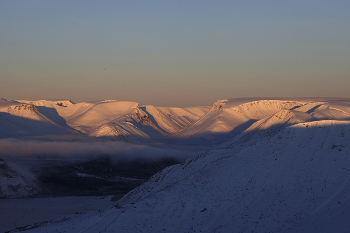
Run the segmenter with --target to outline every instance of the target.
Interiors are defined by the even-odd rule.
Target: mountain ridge
[[[234,99],[218,100],[211,106],[183,108],[158,107],[150,105],[141,106],[135,102],[111,100],[75,103],[69,100],[42,100],[34,101],[22,100],[10,101],[2,99],[0,103],[0,115],[13,123],[16,127],[9,125],[5,127],[13,127],[13,132],[21,138],[30,138],[35,135],[64,134],[76,137],[76,140],[87,140],[83,138],[95,138],[99,141],[104,140],[121,140],[127,141],[131,137],[133,142],[159,142],[166,138],[170,142],[175,140],[195,138],[197,144],[206,144],[206,138],[210,135],[217,138],[215,143],[225,139],[219,135],[233,133],[239,126],[248,128],[255,122],[271,116],[282,109],[302,112],[316,118],[313,120],[332,119],[350,120],[350,108],[349,99],[325,98],[274,98],[270,99],[258,98],[244,98],[240,99]],[[40,125],[50,126],[51,132],[38,128],[37,132],[24,129],[25,135],[18,128],[29,127],[21,125],[21,120],[30,119]],[[2,138],[12,137],[4,132]],[[19,118],[10,120],[13,115]]]

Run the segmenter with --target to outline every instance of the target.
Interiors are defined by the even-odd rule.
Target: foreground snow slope
[[[338,216],[350,217],[349,204],[350,184],[349,179],[350,161],[349,138],[350,127],[349,122],[325,121],[293,125],[279,132],[275,135],[271,135],[257,141],[249,141],[245,144],[233,144],[229,147],[213,151],[193,159],[182,165],[172,167],[153,177],[149,183],[144,185],[123,198],[118,204],[122,206],[128,203],[137,203],[118,218],[118,224],[124,225],[128,229],[136,230],[149,229],[165,229],[181,232],[193,230],[228,232],[285,232],[289,231],[300,232],[305,228],[304,232],[319,232],[331,228],[334,232],[347,231],[350,223],[338,224]],[[127,221],[133,215],[133,222]],[[134,222],[140,224],[135,226]]]
[[[236,139],[252,133],[260,133],[265,130],[256,129],[234,138],[223,146],[186,161],[182,164],[169,167],[154,176],[147,182],[129,193],[116,203],[116,207],[112,207],[102,212],[85,213],[80,216],[66,216],[44,224],[39,228],[32,229],[28,232],[146,232],[348,232],[350,213],[350,144],[350,121],[320,120],[310,122],[292,123],[276,130],[271,134],[264,134],[260,137],[248,137],[246,141]],[[289,120],[298,114],[288,116],[289,112],[282,112]]]

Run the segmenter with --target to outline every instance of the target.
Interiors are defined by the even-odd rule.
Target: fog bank
[[[33,141],[25,141],[14,139],[2,139],[0,142],[0,156],[13,157],[11,158],[30,157],[41,157],[69,159],[90,159],[96,157],[109,156],[115,160],[136,159],[150,159],[173,158],[180,160],[184,160],[198,154],[197,152],[192,152],[164,147],[164,148],[145,145],[140,145],[122,142],[95,142],[91,143],[83,142],[61,142],[57,141],[53,142]]]

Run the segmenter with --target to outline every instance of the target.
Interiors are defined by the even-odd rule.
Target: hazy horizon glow
[[[0,82],[0,98],[11,99],[70,99],[76,102],[109,99],[136,101],[142,105],[146,104],[183,107],[187,106],[210,105],[218,99],[263,96],[286,97],[298,96],[303,97],[324,96],[349,98],[350,74],[350,17],[348,13],[350,2],[345,0],[331,1],[237,1],[122,1],[15,1],[0,1]]]

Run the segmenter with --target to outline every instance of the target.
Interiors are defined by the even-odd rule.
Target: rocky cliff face
[[[137,123],[147,125],[154,125],[153,121],[151,119],[148,115],[148,114],[143,111],[143,110],[139,108],[139,106],[138,104],[135,108],[135,110],[132,114],[132,117]]]

